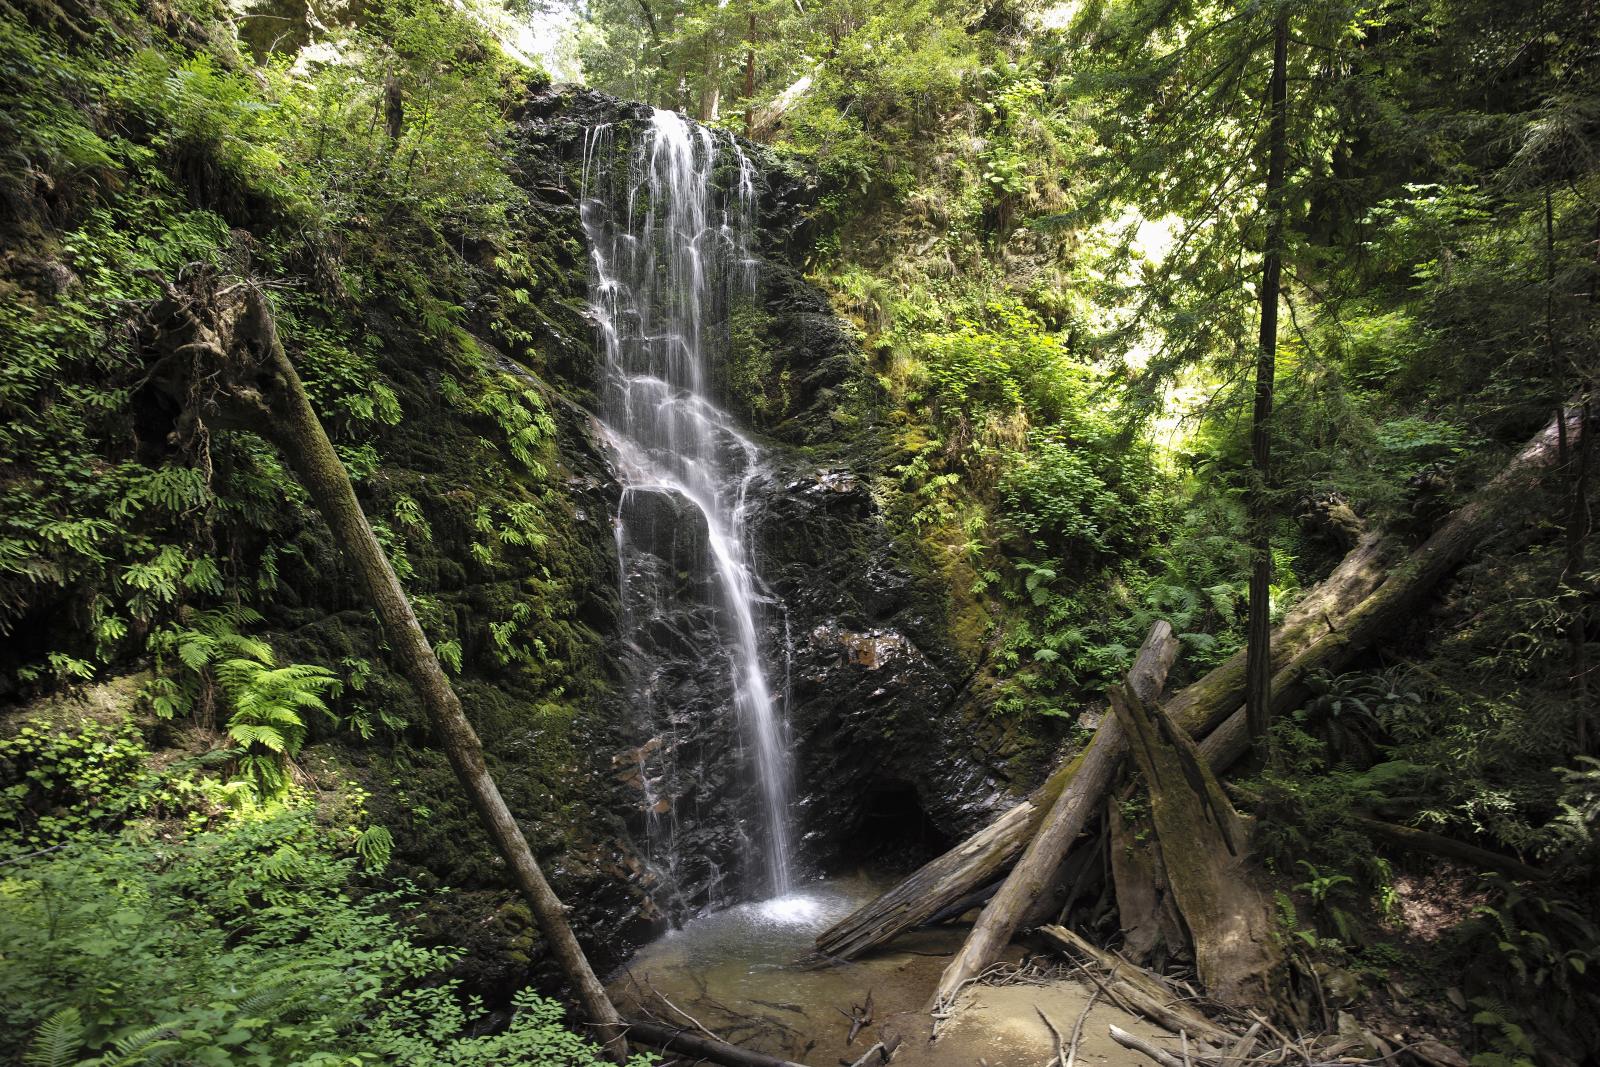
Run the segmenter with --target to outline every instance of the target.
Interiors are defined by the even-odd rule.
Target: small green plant
[[[1303,893],[1309,898],[1319,922],[1345,945],[1354,945],[1359,939],[1359,925],[1355,915],[1343,905],[1353,902],[1356,880],[1348,874],[1323,871],[1304,859],[1296,862],[1306,875],[1306,880],[1294,886],[1295,891]]]
[[[180,785],[149,770],[150,751],[133,723],[109,725],[87,718],[75,726],[64,730],[42,721],[24,722],[14,735],[0,740],[0,781],[10,783],[0,788],[0,850],[6,857],[56,847],[83,836],[115,831],[128,822],[155,812],[176,800]]]
[[[159,718],[192,715],[205,727],[215,723],[219,706],[227,715],[226,734],[237,747],[238,767],[263,798],[280,796],[290,783],[286,765],[299,752],[307,733],[306,715],[317,713],[333,718],[323,698],[339,691],[340,678],[327,668],[309,664],[276,665],[274,653],[266,642],[238,633],[237,626],[259,621],[259,614],[241,606],[226,610],[194,612],[186,616],[186,625],[170,625],[154,631],[149,641],[161,673],[146,686],[146,693]]]

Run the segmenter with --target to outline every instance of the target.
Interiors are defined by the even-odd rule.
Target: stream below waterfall
[[[888,886],[867,875],[804,884],[796,872],[787,709],[791,648],[786,605],[763,583],[748,526],[753,495],[771,489],[762,449],[716,402],[716,370],[728,351],[730,316],[757,292],[755,169],[736,139],[657,109],[636,128],[593,127],[584,141],[582,219],[591,252],[590,305],[605,363],[599,428],[621,487],[615,521],[632,713],[640,742],[621,761],[641,801],[633,826],[670,919],[682,924],[639,951],[612,979],[612,992],[626,1012],[703,1026],[735,1044],[812,1064],[850,1063],[884,1035],[897,1032],[905,1042],[896,1064],[1039,1067],[1055,1054],[1041,1011],[1068,1030],[1083,1012],[1090,991],[1069,980],[973,988],[936,1043],[923,1006],[966,930],[948,926],[912,932],[867,960],[805,965],[816,935]],[[1078,1059],[1086,1063],[1137,1063],[1106,1036],[1106,1021],[1153,1038],[1159,1033],[1104,1004],[1089,1015]],[[848,1011],[871,996],[873,1022],[851,1043]]]
[[[1052,1035],[1038,1014],[1042,1010],[1056,1027],[1069,1035],[1094,990],[1072,979],[1033,984],[974,987],[963,994],[960,1008],[936,1042],[930,1042],[929,1018],[923,1009],[942,971],[970,929],[963,923],[906,933],[884,949],[858,961],[820,966],[800,962],[812,952],[815,935],[885,889],[889,881],[861,875],[805,885],[785,897],[742,904],[696,918],[644,947],[611,978],[610,990],[626,1015],[649,1015],[693,1029],[683,1012],[726,1040],[754,1050],[821,1067],[855,1060],[888,1031],[905,1039],[893,1063],[903,1067],[1043,1067],[1055,1054]],[[1149,1067],[1148,1061],[1109,1040],[1110,1023],[1166,1047],[1171,1035],[1100,1000],[1085,1021],[1077,1062]],[[863,1004],[872,994],[874,1023],[848,1045],[850,1008]],[[1018,961],[1024,951],[1013,945],[1004,959]]]

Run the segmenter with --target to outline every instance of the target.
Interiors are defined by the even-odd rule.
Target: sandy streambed
[[[964,925],[919,931],[898,939],[888,948],[859,961],[821,967],[796,964],[811,951],[814,936],[884,888],[871,880],[857,877],[812,884],[785,898],[741,905],[699,918],[646,946],[612,979],[611,991],[627,1015],[647,1010],[664,1021],[683,1023],[685,1013],[719,1036],[742,1046],[818,1067],[853,1061],[884,1035],[897,1032],[904,1042],[893,1063],[898,1067],[1041,1067],[1054,1056],[1053,1039],[1039,1011],[1069,1038],[1094,989],[1075,980],[970,988],[936,1041],[931,1041],[931,1021],[923,1008],[943,969],[968,932]],[[1102,997],[1086,1019],[1077,1060],[1087,1065],[1113,1064],[1148,1067],[1150,1061],[1111,1042],[1106,1029],[1111,1024],[1168,1046],[1168,1034],[1105,1003]],[[863,1005],[871,993],[874,1022],[847,1045],[852,1007]]]

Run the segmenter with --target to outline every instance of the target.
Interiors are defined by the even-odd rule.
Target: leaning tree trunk
[[[1033,837],[1045,813],[1079,773],[1096,744],[1092,739],[1089,747],[1054,772],[1027,800],[1010,808],[993,823],[935,859],[822,934],[816,939],[819,952],[847,960],[926,922],[935,915],[1002,876]],[[1366,535],[1325,580],[1313,589],[1290,612],[1274,636],[1274,649],[1280,656],[1303,648],[1329,629],[1330,619],[1341,615],[1380,584],[1391,544],[1374,534]],[[1238,707],[1243,698],[1245,657],[1241,651],[1174,699],[1199,691],[1204,695],[1190,702],[1197,707],[1225,706],[1217,720]],[[1101,752],[1121,747],[1120,727],[1109,717],[1096,732],[1113,731],[1117,738]],[[1097,791],[1103,796],[1110,781]]]
[[[193,355],[191,378],[216,390],[198,416],[261,434],[280,450],[311,497],[376,612],[399,665],[417,693],[438,734],[451,765],[530,908],[540,930],[610,1056],[620,1063],[628,1058],[622,1020],[591,967],[568,922],[564,906],[549,885],[487,767],[479,741],[355,495],[353,486],[280,342],[271,310],[259,289],[242,282],[221,290],[200,280],[186,294],[169,287],[167,311],[194,334],[177,352]]]
[[[991,964],[1011,938],[1089,820],[1096,813],[1126,749],[1123,732],[1109,719],[1095,734],[1082,757],[1072,781],[1063,789],[1042,819],[1035,834],[998,892],[983,910],[959,953],[945,969],[932,1002],[935,1009],[951,1002],[965,983]],[[1146,701],[1158,697],[1180,645],[1168,623],[1160,620],[1152,626],[1128,675],[1128,685]]]
[[[1147,707],[1127,686],[1116,686],[1109,693],[1115,714],[1127,733],[1132,754],[1149,789],[1152,815],[1173,895],[1193,943],[1197,973],[1207,993],[1231,1007],[1263,1009],[1271,1016],[1294,1019],[1304,1014],[1287,994],[1287,958],[1274,929],[1268,898],[1255,881],[1247,861],[1248,837],[1245,825],[1189,737],[1154,704]]]
[[[1565,410],[1530,441],[1482,492],[1460,509],[1402,564],[1394,569],[1380,587],[1307,646],[1297,652],[1273,675],[1272,711],[1277,715],[1298,705],[1308,695],[1303,683],[1312,672],[1338,670],[1385,632],[1413,615],[1425,595],[1461,562],[1497,525],[1538,474],[1557,462],[1560,434],[1576,435],[1583,432],[1584,408]],[[1249,728],[1244,714],[1238,711],[1217,723],[1216,708],[1184,702],[1187,690],[1167,706],[1167,713],[1192,736],[1205,736],[1200,750],[1211,768],[1226,769],[1250,748]]]

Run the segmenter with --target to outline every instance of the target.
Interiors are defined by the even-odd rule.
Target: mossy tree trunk
[[[549,885],[487,767],[481,745],[355,495],[353,485],[280,342],[270,307],[261,289],[246,281],[222,287],[214,277],[201,273],[180,289],[170,285],[157,323],[180,341],[151,373],[173,385],[188,402],[185,417],[257,433],[277,447],[308,492],[378,616],[398,665],[418,694],[457,777],[531,911],[548,947],[574,990],[588,1021],[612,1058],[625,1063],[627,1051],[622,1020],[591,967],[568,922],[565,908]]]

